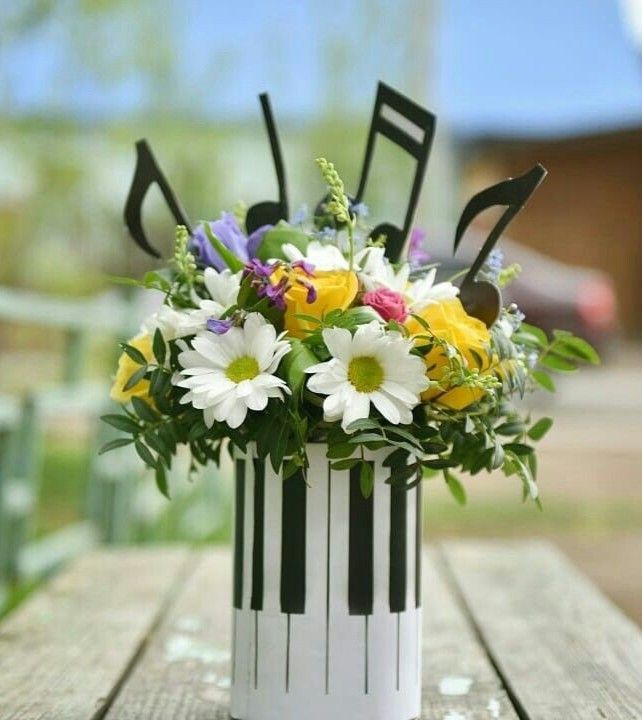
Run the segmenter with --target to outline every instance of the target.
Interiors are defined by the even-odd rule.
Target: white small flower
[[[428,387],[425,364],[422,358],[411,354],[412,341],[404,339],[400,334],[386,332],[377,321],[358,327],[353,337],[348,329],[332,328],[323,330],[323,339],[332,356],[329,361],[311,366],[305,371],[313,375],[308,381],[308,388],[313,392],[326,395],[323,406],[325,420],[331,422],[340,420],[344,431],[356,420],[369,417],[371,403],[392,424],[407,424],[413,421],[411,410],[420,402],[419,393]]]
[[[436,268],[432,268],[424,277],[412,283],[406,290],[406,296],[409,308],[413,312],[419,312],[427,306],[431,304],[454,298],[459,294],[459,289],[450,282],[443,282],[435,284]]]
[[[314,240],[308,244],[305,255],[301,251],[298,247],[289,243],[284,244],[281,249],[286,258],[291,262],[300,261],[305,261],[314,265],[316,270],[322,271],[343,270],[349,270],[349,263],[336,245],[324,244]]]
[[[204,283],[210,297],[202,299],[194,293],[193,300],[198,307],[193,309],[178,309],[164,305],[143,323],[143,329],[153,335],[156,328],[160,329],[164,339],[168,341],[200,333],[206,329],[207,321],[211,318],[218,319],[228,309],[235,304],[240,289],[241,271],[233,275],[229,269],[219,273],[213,268],[209,267],[204,270]]]
[[[153,335],[156,329],[160,329],[162,336],[167,341],[174,340],[184,335],[183,327],[189,318],[185,310],[178,310],[167,305],[162,305],[157,312],[152,315],[145,320],[142,325],[142,330],[147,333]]]
[[[178,360],[183,369],[174,384],[189,390],[181,399],[181,403],[191,403],[196,409],[203,410],[205,424],[211,428],[214,422],[225,422],[232,428],[237,428],[244,422],[248,410],[263,411],[271,398],[283,399],[283,392],[290,392],[285,382],[274,374],[281,360],[291,349],[289,342],[282,340],[284,333],[277,338],[275,328],[258,313],[251,313],[247,317],[243,328],[233,327],[222,336],[204,332],[192,340],[192,350],[185,350],[179,354]]]
[[[358,276],[366,291],[371,291],[383,288],[387,288],[403,294],[407,288],[410,269],[408,264],[403,264],[397,271],[385,255],[385,247],[368,246],[359,251],[354,257],[358,268]]]
[[[241,271],[233,275],[229,269],[220,272],[209,266],[204,272],[204,283],[211,299],[193,298],[198,308],[185,311],[185,317],[180,328],[180,337],[198,334],[206,329],[207,322],[210,318],[219,319],[224,312],[236,303],[241,281]]]

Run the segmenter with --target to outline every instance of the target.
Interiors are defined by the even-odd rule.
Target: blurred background
[[[133,141],[146,136],[191,218],[212,218],[241,199],[248,204],[276,197],[277,187],[256,95],[268,89],[279,128],[293,211],[306,202],[312,207],[324,192],[312,159],[321,154],[335,161],[349,189],[356,190],[377,82],[380,78],[438,115],[438,129],[415,225],[426,230],[426,250],[450,265],[454,226],[468,197],[484,187],[542,162],[550,175],[501,242],[507,262],[519,262],[526,269],[510,295],[534,323],[572,329],[594,342],[603,354],[603,367],[559,379],[557,395],[532,399],[533,413],[557,415],[556,427],[542,445],[539,477],[545,512],[522,502],[519,481],[479,475],[467,481],[468,505],[459,508],[437,480],[427,481],[426,537],[546,535],[568,553],[630,616],[642,623],[639,555],[642,550],[642,116],[642,2],[638,0],[540,0],[469,2],[462,0],[350,0],[337,9],[321,1],[231,3],[190,0],[25,0],[0,5],[0,613],[16,604],[44,576],[70,556],[98,542],[227,541],[230,510],[227,467],[189,483],[181,466],[172,477],[173,503],[166,502],[127,451],[96,457],[96,446],[109,436],[96,418],[108,408],[107,389],[116,358],[116,341],[132,335],[147,310],[144,299],[110,282],[110,275],[139,275],[156,264],[126,237],[121,212],[135,164]],[[401,221],[413,167],[396,149],[380,139],[367,198],[373,220]],[[159,194],[152,190],[145,209],[148,232],[167,253],[173,236],[172,219]],[[475,256],[479,238],[468,237],[459,264]]]

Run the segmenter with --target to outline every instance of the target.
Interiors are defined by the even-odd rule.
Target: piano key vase
[[[365,500],[359,488],[359,467],[350,471],[331,470],[324,443],[308,445],[310,466],[306,483],[301,473],[284,480],[250,450],[235,460],[235,503],[231,717],[235,720],[410,720],[420,717],[421,681],[421,621],[420,582],[422,509],[420,486],[409,491],[394,489],[384,482],[389,473],[382,463],[389,451],[381,451],[365,456],[374,468],[374,492]]]

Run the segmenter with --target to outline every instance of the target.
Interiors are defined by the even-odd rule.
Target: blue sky
[[[382,79],[435,108],[462,137],[488,134],[554,136],[642,124],[642,66],[639,54],[625,29],[617,0],[483,0],[442,0],[437,18],[427,11],[427,0],[350,0],[335,4],[313,0],[247,0],[238,3],[201,0],[141,0],[124,3],[110,15],[82,19],[69,9],[77,0],[60,0],[49,20],[20,39],[0,48],[0,81],[5,110],[12,114],[62,114],[81,121],[107,121],[138,114],[168,113],[214,119],[235,119],[257,115],[257,93],[269,89],[279,114],[297,118],[314,117],[324,113],[361,114],[369,112],[377,79]]]

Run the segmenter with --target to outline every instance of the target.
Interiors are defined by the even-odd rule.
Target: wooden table
[[[230,555],[225,549],[195,551],[181,546],[104,550],[83,556],[0,625],[0,720],[88,720],[92,718],[144,720],[212,720],[228,718]],[[424,718],[433,720],[520,719],[573,720],[642,719],[642,637],[637,627],[610,603],[551,546],[542,542],[464,541],[427,548],[424,577]]]

